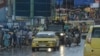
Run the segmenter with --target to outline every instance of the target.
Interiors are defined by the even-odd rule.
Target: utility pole
[[[68,23],[68,18],[69,14],[67,12],[68,8],[67,1],[69,0],[66,0],[66,13],[67,19],[66,23]]]
[[[56,7],[55,6],[56,0],[51,0],[51,13],[52,11],[51,16],[54,20],[55,18],[56,14],[55,16],[56,12]]]
[[[61,13],[60,15],[61,11],[60,10],[61,6],[61,2],[59,0],[59,18],[61,21]]]
[[[34,0],[30,0],[30,18],[31,24],[31,28],[33,28],[34,22]]]
[[[12,0],[13,3],[12,4],[13,8],[12,13],[12,20],[14,26],[14,21],[16,21],[15,9],[16,4],[15,6],[15,0]]]
[[[15,6],[15,0],[13,0],[13,13],[12,20],[16,20],[16,18],[15,15],[16,17],[15,12],[15,8],[16,4]]]
[[[8,21],[12,20],[11,8],[11,0],[6,1],[9,2],[6,4],[8,4],[7,8],[8,6],[8,13],[6,14],[8,14],[7,18],[8,16]]]
[[[12,24],[12,27],[14,25],[15,17],[15,0],[10,0],[6,1],[8,2],[8,22]]]

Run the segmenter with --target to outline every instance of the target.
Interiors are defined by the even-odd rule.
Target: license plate
[[[41,48],[38,50],[46,50],[46,48]]]
[[[41,47],[45,47],[47,45],[43,44],[38,45]]]

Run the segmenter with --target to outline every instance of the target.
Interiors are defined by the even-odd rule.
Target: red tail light
[[[87,38],[87,43],[90,44],[91,44],[91,38]]]

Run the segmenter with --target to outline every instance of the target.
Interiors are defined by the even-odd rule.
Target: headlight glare
[[[60,33],[60,36],[64,36],[64,33]]]

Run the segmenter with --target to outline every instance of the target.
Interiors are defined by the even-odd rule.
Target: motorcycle
[[[80,34],[75,32],[74,33],[74,44],[75,42],[78,46],[79,44],[81,39],[80,38]]]
[[[60,43],[60,45],[64,45],[65,43],[65,34],[64,33],[60,33],[59,39]]]
[[[71,36],[67,36],[66,34],[65,38],[66,36],[65,45],[66,47],[68,44],[70,48],[71,47],[72,41],[72,37]]]

